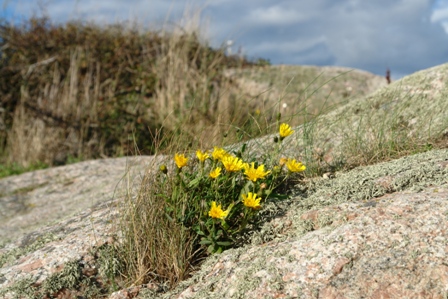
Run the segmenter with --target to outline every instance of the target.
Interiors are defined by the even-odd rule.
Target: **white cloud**
[[[364,69],[382,75],[388,66],[394,74],[406,74],[448,61],[448,40],[445,29],[448,33],[448,4],[440,0],[378,0],[374,1],[360,0],[235,0],[197,0],[189,2],[198,7],[204,7],[204,18],[209,20],[208,34],[213,45],[221,45],[227,38],[236,41],[235,48],[241,46],[249,56],[269,58],[273,63],[328,64],[334,64]],[[48,13],[56,20],[65,20],[71,18],[84,18],[102,23],[130,19],[155,26],[161,26],[167,18],[171,20],[180,20],[188,1],[180,0],[126,0],[99,0],[95,1],[81,0],[52,0],[48,6]],[[34,2],[29,0],[15,0],[15,11],[28,15],[37,9]]]
[[[431,22],[437,22],[441,21],[446,20],[448,19],[448,7],[444,8],[441,8],[434,10],[431,16]]]
[[[280,53],[291,53],[305,51],[318,45],[327,45],[327,39],[323,36],[302,41],[299,37],[292,40],[287,40],[279,43],[278,41],[270,41],[268,38],[261,43],[252,48],[258,52],[272,52],[277,51]]]
[[[267,25],[289,25],[306,20],[308,16],[293,9],[288,9],[287,7],[283,7],[276,5],[273,6],[258,8],[250,12],[247,20],[251,23]]]

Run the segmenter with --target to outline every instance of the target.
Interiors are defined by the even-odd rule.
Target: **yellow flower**
[[[216,168],[212,171],[210,172],[209,176],[214,179],[215,179],[221,174],[221,170],[223,170],[219,167]]]
[[[242,195],[243,199],[243,203],[246,207],[254,209],[258,209],[261,208],[260,202],[261,198],[257,198],[257,194],[256,193],[248,192],[248,194],[246,195]]]
[[[244,169],[245,167],[245,174],[250,181],[256,182],[257,179],[262,179],[267,175],[271,173],[271,171],[265,171],[264,169],[264,165],[261,165],[257,168],[256,169],[253,161],[250,165],[246,163]]]
[[[185,166],[187,165],[188,159],[189,158],[186,158],[184,154],[175,154],[174,159],[177,166],[180,169]]]
[[[306,166],[299,162],[294,159],[289,159],[286,164],[287,167],[290,172],[301,172],[305,170],[306,170]]]
[[[225,219],[228,215],[230,211],[231,207],[230,207],[225,211],[222,210],[221,205],[219,205],[217,206],[215,201],[212,201],[211,206],[211,208],[208,215],[213,218],[221,219]]]
[[[196,153],[196,155],[199,161],[202,163],[208,158],[210,157],[208,153],[206,152],[202,152],[201,150],[197,150]]]
[[[212,156],[214,160],[221,160],[225,157],[229,156],[230,154],[226,152],[223,148],[220,148],[215,146],[213,152],[212,151]]]
[[[282,123],[279,128],[279,132],[281,139],[282,139],[290,135],[294,132],[288,124],[284,123]]]
[[[239,171],[244,168],[244,164],[242,160],[236,157],[230,156],[225,156],[221,161],[225,168],[228,172],[234,172]]]

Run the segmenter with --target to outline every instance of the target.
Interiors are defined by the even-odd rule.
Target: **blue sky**
[[[274,64],[327,65],[335,65],[361,69],[384,76],[387,67],[392,71],[392,77],[396,79],[419,70],[448,62],[448,0],[243,0],[197,0],[193,1],[177,0],[45,0],[3,0],[2,16],[11,21],[18,22],[33,14],[39,15],[40,11],[38,3],[43,3],[47,14],[56,22],[63,22],[70,19],[82,19],[104,24],[131,20],[150,27],[160,27],[165,23],[181,22],[186,10],[194,11],[201,10],[202,28],[210,43],[216,47],[228,40],[232,40],[234,54],[240,47],[246,56],[267,58]]]

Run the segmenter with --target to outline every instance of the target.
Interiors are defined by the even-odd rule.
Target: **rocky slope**
[[[448,288],[448,150],[440,150],[407,157],[390,162],[361,168],[339,174],[333,179],[319,181],[306,196],[300,195],[292,198],[285,208],[286,214],[265,226],[264,230],[255,237],[252,245],[229,251],[209,259],[198,274],[164,298],[368,298],[445,298]]]
[[[447,298],[448,287],[448,150],[440,149],[339,173],[332,177],[316,179],[297,185],[288,200],[273,204],[271,208],[278,216],[253,235],[251,244],[209,258],[193,277],[168,293],[153,285],[140,286],[113,293],[110,298],[127,298],[135,296],[142,298]],[[2,246],[0,250],[0,294],[9,297],[33,297],[38,289],[62,298],[98,295],[87,279],[108,268],[99,262],[112,241],[118,204],[123,197],[132,196],[142,175],[158,162],[154,156],[91,161],[0,179],[0,234]],[[314,125],[314,140],[311,150],[320,149],[329,164],[347,149],[345,141],[357,136],[365,141],[379,133],[390,134],[398,131],[391,126],[400,124],[400,135],[422,141],[436,133],[443,140],[448,120],[448,65],[441,65],[409,76],[368,96],[357,98],[317,120]],[[304,137],[307,127],[300,127],[284,146],[284,153],[304,152],[309,144]],[[254,139],[248,147],[254,151],[269,151],[268,138]]]

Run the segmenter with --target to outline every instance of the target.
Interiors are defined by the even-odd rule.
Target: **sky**
[[[393,78],[397,79],[420,70],[448,62],[448,0],[248,0],[69,0],[3,0],[1,17],[11,22],[19,23],[31,15],[41,15],[42,7],[54,22],[62,23],[68,20],[84,20],[104,24],[119,22],[136,22],[150,28],[158,28],[175,24],[187,25],[185,16],[200,12],[201,26],[207,39],[212,46],[219,47],[231,40],[233,45],[228,49],[235,53],[241,52],[251,59],[261,58],[269,59],[272,64],[339,66],[361,69],[384,76],[389,67]]]

